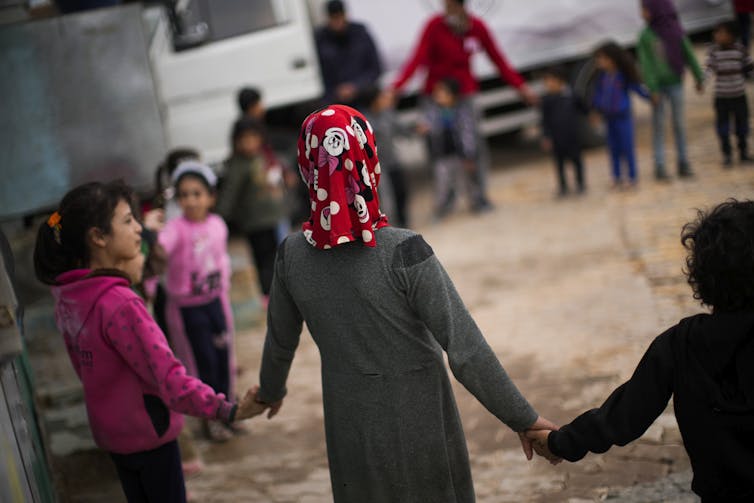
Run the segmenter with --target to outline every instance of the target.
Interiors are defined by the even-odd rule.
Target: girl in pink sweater
[[[166,287],[167,294],[166,313],[169,334],[177,355],[185,365],[189,374],[199,378],[216,392],[234,396],[235,358],[233,348],[233,320],[229,297],[230,285],[230,261],[227,251],[228,230],[222,218],[209,212],[215,203],[216,178],[210,167],[193,160],[181,162],[172,176],[177,201],[183,214],[167,222],[157,239],[167,254]],[[205,432],[210,439],[223,442],[232,436],[232,424],[222,421],[206,421]]]
[[[64,197],[58,209],[39,229],[34,254],[35,271],[38,279],[51,286],[55,302],[55,317],[74,368],[82,382],[89,421],[95,442],[110,453],[116,466],[123,489],[129,502],[185,502],[185,490],[176,438],[183,424],[182,414],[231,422],[251,417],[262,412],[262,406],[254,401],[255,390],[251,389],[239,404],[232,403],[196,378],[190,376],[171,351],[162,332],[147,311],[143,301],[130,287],[129,267],[140,253],[141,227],[132,213],[130,189],[121,183],[103,184],[95,182],[76,187]]]

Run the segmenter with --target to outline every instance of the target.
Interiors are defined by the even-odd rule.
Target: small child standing
[[[584,172],[582,156],[582,133],[583,119],[587,110],[584,104],[573,92],[568,84],[567,74],[562,67],[552,67],[544,72],[543,79],[545,94],[541,101],[542,131],[543,137],[542,142],[544,149],[552,152],[556,163],[558,182],[558,194],[561,198],[569,193],[565,170],[566,161],[572,162],[574,168],[577,192],[582,194],[585,190]]]
[[[657,337],[650,345],[630,379],[615,390],[599,408],[587,411],[557,431],[527,432],[527,436],[536,442],[538,452],[575,462],[581,459],[589,452],[604,453],[613,445],[623,446],[639,438],[663,412],[672,396],[675,415],[693,471],[692,490],[706,502],[744,503],[754,501],[754,339],[754,248],[754,202],[730,200],[705,213],[700,212],[696,221],[688,224],[683,228],[682,243],[688,252],[686,274],[695,298],[712,309],[710,314],[702,313],[684,319]]]
[[[636,65],[629,54],[615,43],[610,42],[597,49],[594,56],[598,72],[592,102],[593,107],[602,115],[607,127],[607,140],[612,164],[614,187],[619,188],[625,185],[633,187],[638,183],[634,139],[634,123],[630,95],[631,90],[645,99],[650,100],[649,92],[642,86]],[[624,159],[628,168],[628,179],[624,181],[621,166]]]
[[[144,302],[130,287],[132,278],[138,281],[142,267],[140,225],[131,211],[132,191],[121,183],[103,184],[95,182],[76,187],[64,196],[56,212],[39,228],[34,253],[34,265],[37,278],[51,287],[55,303],[55,318],[73,366],[82,383],[89,422],[96,444],[110,453],[128,502],[157,501],[175,503],[185,503],[185,488],[176,438],[182,427],[184,414],[225,421],[240,420],[261,413],[261,405],[255,404],[253,388],[240,404],[233,404],[197,379],[189,376],[169,347],[163,334],[147,311]]]
[[[715,84],[714,101],[716,120],[716,129],[720,142],[725,167],[732,166],[732,149],[730,139],[730,123],[732,118],[735,125],[735,131],[738,141],[739,157],[741,162],[748,162],[752,161],[748,151],[749,113],[744,80],[754,72],[754,64],[745,47],[737,41],[736,27],[732,21],[718,24],[713,33],[714,44],[709,49],[706,64],[707,75],[714,75],[716,80]]]
[[[172,342],[177,353],[191,374],[198,377],[218,393],[233,396],[235,364],[233,348],[233,321],[229,298],[230,280],[230,261],[227,251],[228,230],[222,218],[210,213],[215,201],[216,176],[209,167],[194,161],[184,161],[174,172],[172,178],[182,215],[166,223],[158,238],[167,255],[166,287],[167,293],[166,316]],[[233,433],[222,422],[208,421],[205,425],[205,432],[211,440],[226,441]]]
[[[381,169],[384,176],[379,189],[383,208],[392,222],[399,227],[407,228],[409,224],[408,210],[409,196],[409,191],[406,173],[396,153],[395,140],[399,135],[408,136],[414,131],[401,125],[396,118],[390,94],[377,88],[364,91],[361,98],[365,104],[363,113],[373,128],[375,136],[380,138],[379,151]],[[389,201],[393,201],[394,211],[388,211],[390,204],[385,203]]]
[[[449,78],[438,81],[433,89],[431,103],[426,109],[423,128],[429,135],[430,153],[434,164],[436,212],[438,218],[443,218],[451,212],[454,206],[458,179],[463,170],[472,210],[482,207],[483,196],[476,174],[477,143],[476,128],[472,111],[469,107],[460,106],[460,84],[454,79]]]
[[[268,164],[264,151],[265,140],[263,126],[258,122],[249,118],[241,118],[234,124],[231,137],[233,152],[231,157],[226,161],[223,185],[218,202],[217,210],[220,215],[235,228],[246,235],[251,249],[265,305],[270,293],[276,252],[279,241],[277,229],[281,220],[285,217],[283,168],[278,164]]]

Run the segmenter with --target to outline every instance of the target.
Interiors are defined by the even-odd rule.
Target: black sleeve
[[[542,100],[540,108],[541,122],[540,126],[541,126],[542,135],[546,138],[552,138],[552,120],[551,101],[546,98]]]
[[[600,408],[590,410],[577,417],[574,421],[549,435],[547,444],[553,454],[572,462],[582,459],[588,452],[601,453],[605,452],[613,445],[623,446],[640,437],[664,410],[673,392],[673,362],[670,341],[671,329],[655,339],[643,357],[630,380],[616,389]]]

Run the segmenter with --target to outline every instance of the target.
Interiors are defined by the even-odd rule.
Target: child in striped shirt
[[[735,125],[735,133],[738,139],[740,162],[752,162],[748,152],[747,137],[749,133],[749,114],[745,88],[745,79],[753,73],[754,65],[745,47],[737,41],[737,28],[731,21],[718,24],[713,33],[713,43],[708,53],[706,65],[707,76],[715,75],[715,95],[716,129],[718,134],[724,159],[723,163],[725,167],[732,167],[732,149],[730,139],[730,122],[733,117]]]

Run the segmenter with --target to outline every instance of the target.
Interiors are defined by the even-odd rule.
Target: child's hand
[[[161,231],[165,224],[165,214],[164,210],[160,209],[154,209],[147,212],[144,216],[144,226],[148,229],[152,231],[157,232]]]
[[[704,92],[704,82],[702,81],[697,81],[696,85],[696,89],[698,94],[703,94]]]
[[[270,406],[268,405],[257,401],[257,394],[259,390],[259,386],[254,386],[249,389],[244,397],[239,403],[236,411],[235,420],[238,421],[254,417],[263,413]]]
[[[535,452],[549,461],[549,462],[554,465],[558,464],[563,460],[556,456],[549,450],[548,439],[551,430],[528,430],[523,434],[531,442]]]
[[[656,93],[652,93],[650,99],[653,106],[656,106],[660,104],[661,100],[661,96],[660,94],[655,92]]]
[[[416,126],[416,133],[419,135],[424,136],[430,133],[431,129],[431,128],[427,123],[423,122],[419,122]]]
[[[550,138],[544,137],[540,140],[541,149],[547,152],[548,152],[552,151],[553,145],[552,141]]]
[[[593,111],[589,113],[589,121],[593,128],[594,127],[599,127],[601,123],[601,119],[600,114],[594,111]]]

